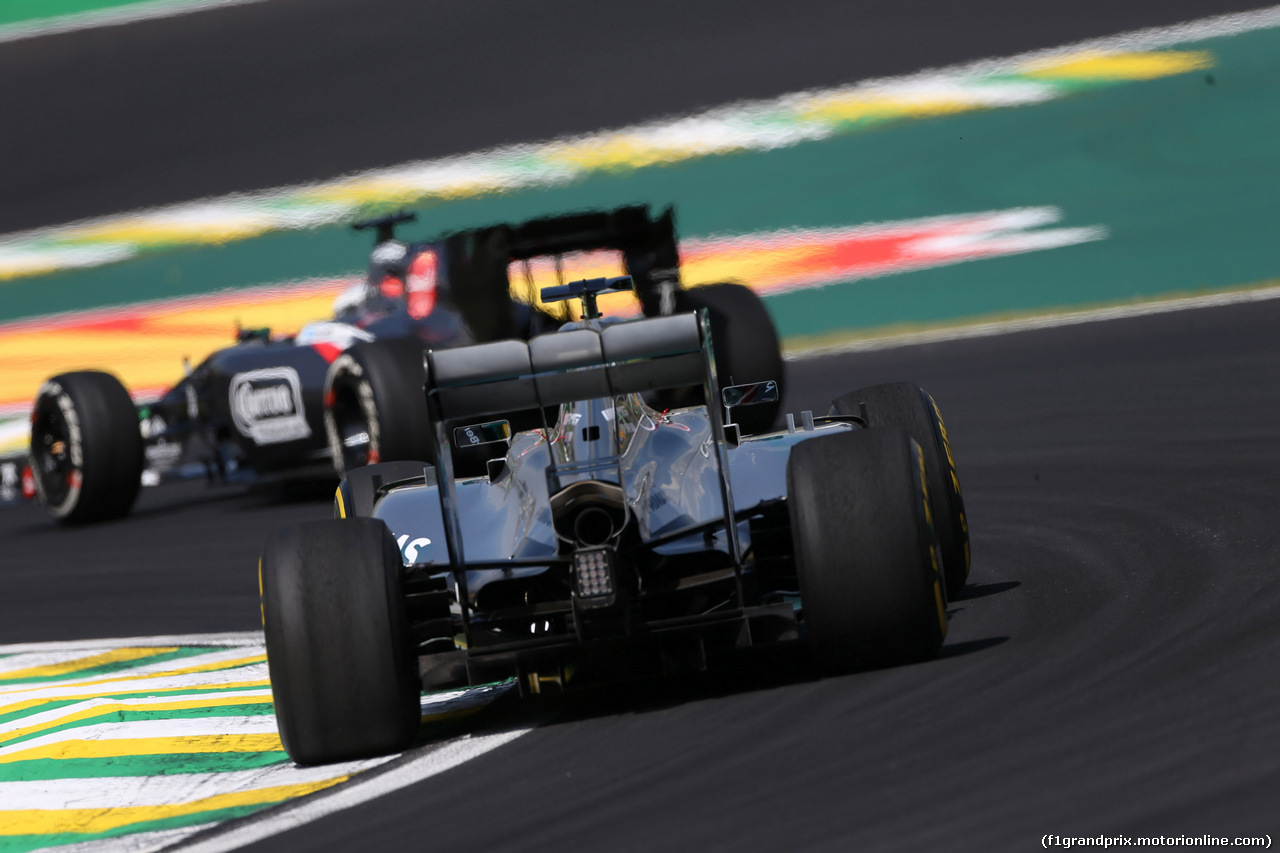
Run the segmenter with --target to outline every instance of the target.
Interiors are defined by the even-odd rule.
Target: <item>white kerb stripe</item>
[[[527,734],[532,729],[521,729],[495,734],[465,737],[443,744],[429,752],[383,771],[359,777],[328,792],[322,792],[295,803],[284,805],[212,834],[174,849],[183,853],[224,853],[298,827],[326,816],[377,798],[449,770]]]

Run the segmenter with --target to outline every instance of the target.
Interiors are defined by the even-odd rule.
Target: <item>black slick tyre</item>
[[[799,581],[805,635],[810,651],[823,672],[831,675],[934,658],[945,636],[947,621],[936,543],[925,505],[922,458],[919,447],[902,429],[886,428],[844,432],[803,441],[792,450],[787,469],[788,506]]]
[[[385,523],[373,519],[310,522],[281,530],[267,542],[259,566],[265,636],[271,684],[281,739],[288,754],[299,764],[318,764],[390,754],[410,747],[420,722],[420,689],[416,659],[407,626],[400,554]]]
[[[784,384],[784,367],[776,330],[761,298],[748,287],[733,283],[720,283],[700,286],[677,292],[676,305],[678,311],[708,309],[718,382],[723,387],[776,379],[781,392]],[[775,402],[734,410],[734,417],[746,434],[757,434],[769,431],[777,418],[781,405],[781,399]]]
[[[833,414],[859,416],[864,403],[868,425],[874,428],[889,426],[901,427],[918,442],[924,454],[927,477],[929,503],[942,554],[948,597],[958,597],[970,573],[970,548],[968,526],[961,488],[945,425],[937,405],[933,398],[915,383],[895,382],[864,388],[838,398],[831,407]]]
[[[57,375],[45,383],[38,393],[32,415],[30,462],[39,499],[50,516],[63,523],[74,524],[121,518],[131,510],[139,493],[144,462],[144,448],[136,409],[125,387],[112,375],[94,370]]]
[[[400,460],[428,459],[430,454],[429,425],[424,393],[423,346],[415,339],[386,339],[356,344],[340,355],[329,368],[324,385],[324,421],[335,470],[340,478],[360,466]]]
[[[357,468],[348,472],[340,483],[335,495],[334,518],[366,518],[371,516],[377,493],[384,485],[394,482],[415,479],[425,481],[425,469],[431,467],[422,461],[400,460]]]

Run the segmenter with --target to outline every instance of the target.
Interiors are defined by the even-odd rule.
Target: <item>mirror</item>
[[[474,424],[456,428],[454,432],[454,446],[461,448],[499,442],[509,443],[511,435],[510,424],[506,419],[487,423]]]
[[[772,379],[764,382],[744,384],[726,387],[722,391],[722,399],[724,407],[731,408],[760,404],[777,401],[779,398],[777,382]]]

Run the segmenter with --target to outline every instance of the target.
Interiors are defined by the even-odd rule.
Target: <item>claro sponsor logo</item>
[[[297,371],[289,366],[251,371],[235,375],[230,382],[229,399],[232,416],[238,430],[257,444],[271,444],[306,438],[312,434],[305,417],[301,393],[301,383]]]

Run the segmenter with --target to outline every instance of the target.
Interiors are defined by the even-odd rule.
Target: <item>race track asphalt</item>
[[[1057,0],[939,3],[922,0],[798,0],[782,5],[761,0],[655,0],[627,5],[570,0],[517,3],[488,0],[273,0],[172,18],[14,42],[0,48],[0,233],[171,202],[334,177],[344,172],[619,126],[725,104],[1041,48],[1257,6],[1249,0]]]
[[[822,408],[839,392],[888,379],[916,379],[936,396],[947,419],[973,530],[974,569],[968,593],[952,605],[951,632],[939,661],[824,681],[793,672],[595,697],[565,706],[559,719],[459,769],[256,845],[274,851],[373,849],[604,850],[1026,850],[1045,835],[1276,835],[1280,631],[1274,484],[1279,473],[1280,302],[1268,301],[791,363],[789,409]],[[13,90],[85,92],[64,111],[84,117],[106,160],[67,171],[81,140],[3,173],[1,230],[496,143],[636,120],[590,88],[627,79],[598,45],[592,74],[531,108],[520,100],[577,43],[608,28],[568,13],[540,29],[469,93],[437,87],[443,117],[411,128],[431,140],[405,155],[396,138],[406,133],[374,83],[412,28],[346,26],[352,49],[321,80],[351,82],[285,121],[253,123],[299,82],[278,68],[265,92],[202,90],[175,67],[172,98],[144,115],[94,102],[85,63],[120,58],[121,81],[151,84],[128,56],[238,38],[237,62],[262,73],[301,49],[270,21],[291,23],[305,36],[308,17],[356,17],[356,3],[279,0],[233,11],[263,25],[246,36],[224,11],[49,41],[47,66],[34,40],[0,50],[0,79],[34,81],[52,68],[68,72],[48,88],[0,86],[0,107],[35,108]],[[260,543],[276,526],[329,513],[328,488],[244,491],[191,484],[173,491],[149,490],[130,520],[72,531],[55,529],[32,507],[0,508],[0,643],[253,629],[258,620],[254,566]],[[891,19],[884,42],[849,66],[833,29],[857,16],[835,2],[798,6],[820,47],[807,51],[745,22],[717,42],[694,43],[716,16],[702,10],[674,28],[675,5],[650,4],[631,41],[665,52],[664,31],[698,49],[699,67],[633,58],[632,109],[650,114],[1046,45],[1206,13],[1205,4],[1045,4],[1019,26],[1021,4],[986,2],[960,20],[929,26],[909,3],[859,8]],[[25,133],[4,133],[0,163],[33,154]],[[245,116],[212,134],[195,132],[198,105],[211,117]],[[485,5],[441,3],[433,11],[462,18]],[[445,37],[432,63],[464,50]],[[343,111],[363,91],[370,113]],[[517,26],[495,23],[496,35],[515,40]],[[530,58],[523,77],[513,56]]]
[[[577,700],[555,722],[457,770],[262,843],[261,850],[332,850],[352,848],[670,850],[1029,849],[1044,835],[1274,833],[1280,697],[1274,662],[1280,651],[1280,548],[1274,528],[1280,372],[1280,300],[791,363],[789,408],[822,407],[840,391],[883,380],[914,378],[934,393],[947,420],[972,522],[974,566],[968,593],[952,605],[951,632],[939,661],[817,682],[800,673]],[[151,489],[133,519],[71,532],[53,530],[32,507],[0,512],[0,537],[6,549],[4,641],[256,628],[255,556],[264,535],[279,525],[328,513],[327,494],[207,496],[199,486],[171,496]]]

